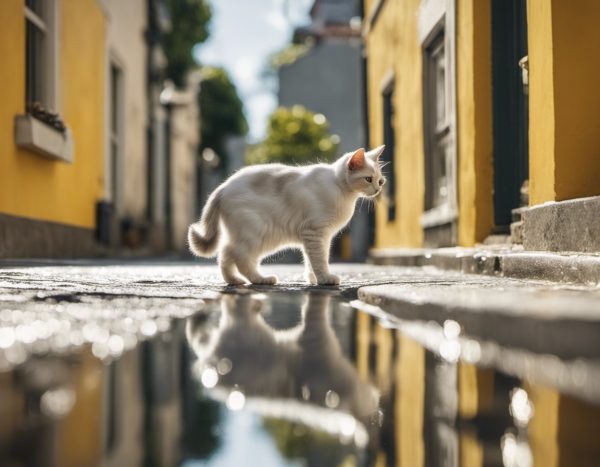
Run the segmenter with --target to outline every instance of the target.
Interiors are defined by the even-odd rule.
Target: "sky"
[[[277,105],[276,84],[262,76],[270,55],[284,48],[290,41],[293,30],[296,26],[307,24],[309,20],[308,11],[314,0],[214,0],[210,2],[213,12],[209,39],[194,50],[197,60],[204,65],[223,66],[230,74],[244,103],[244,108],[249,127],[249,141],[261,140],[264,134],[268,117]]]
[[[222,410],[224,420],[221,427],[223,431],[222,439],[223,443],[219,448],[208,460],[190,460],[183,463],[183,467],[226,467],[253,464],[249,459],[253,459],[256,465],[263,467],[300,467],[301,463],[297,461],[293,462],[284,459],[271,436],[264,429],[262,425],[262,419],[248,410],[238,411],[228,411]]]

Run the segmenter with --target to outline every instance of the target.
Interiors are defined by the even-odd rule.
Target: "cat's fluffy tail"
[[[213,256],[217,248],[219,241],[219,215],[221,189],[216,189],[210,196],[203,210],[201,218],[198,223],[190,225],[188,232],[188,242],[190,249],[196,256],[209,257]],[[204,233],[202,235],[198,230],[199,227]]]

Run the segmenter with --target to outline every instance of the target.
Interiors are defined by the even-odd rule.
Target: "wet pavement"
[[[598,290],[437,271],[433,269],[337,265],[334,271],[342,275],[342,288],[304,286],[301,267],[269,266],[283,283],[274,287],[224,287],[214,266],[163,263],[80,263],[58,265],[6,265],[0,268],[0,465],[17,466],[207,466],[353,466],[465,466],[600,465],[600,354],[597,324],[600,316]]]

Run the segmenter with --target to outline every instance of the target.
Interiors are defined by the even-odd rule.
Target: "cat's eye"
[[[365,179],[368,183],[372,183],[372,177],[365,177]]]

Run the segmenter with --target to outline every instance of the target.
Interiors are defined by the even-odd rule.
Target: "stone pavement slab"
[[[565,358],[586,357],[600,358],[600,288],[569,287],[555,284],[447,272],[436,280],[431,275],[422,281],[412,280],[402,284],[393,284],[386,286],[368,286],[360,289],[358,294],[360,302],[377,307],[392,316],[404,320],[430,321],[442,324],[449,320],[456,321],[466,333],[483,340],[492,340],[505,346],[516,347],[540,353],[551,353]]]

